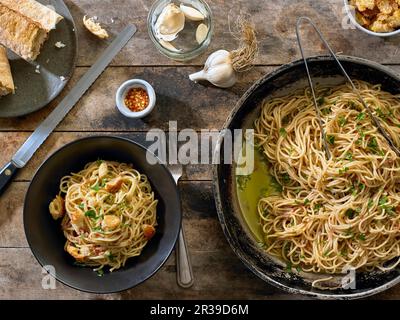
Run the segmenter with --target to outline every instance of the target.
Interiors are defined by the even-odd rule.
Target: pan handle
[[[17,171],[18,169],[13,162],[8,162],[0,171],[0,195],[3,193],[7,186],[9,182],[10,182]]]

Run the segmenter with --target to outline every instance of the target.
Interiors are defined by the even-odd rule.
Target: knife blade
[[[3,167],[0,171],[0,195],[19,168],[23,168],[41,145],[86,92],[103,72],[113,59],[129,41],[136,32],[137,28],[133,25],[128,25],[116,38],[108,47],[68,94],[50,114],[32,134],[13,156],[10,162]]]

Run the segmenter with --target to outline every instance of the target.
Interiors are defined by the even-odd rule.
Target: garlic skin
[[[170,3],[163,9],[161,13],[157,19],[155,26],[155,31],[156,35],[159,40],[163,40],[169,42],[173,41],[177,36],[178,33],[184,29],[185,23],[185,16],[181,9],[174,3]]]
[[[209,56],[202,71],[189,75],[190,80],[196,82],[204,80],[208,81],[217,87],[226,88],[232,87],[237,82],[236,73],[232,65],[231,57],[229,52],[225,50],[218,50]]]
[[[182,50],[180,50],[175,47],[169,42],[162,40],[160,40],[160,44],[165,48],[173,52],[179,52]]]

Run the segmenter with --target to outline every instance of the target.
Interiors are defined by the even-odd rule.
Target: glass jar
[[[168,0],[156,0],[150,10],[148,17],[147,24],[149,35],[158,50],[164,55],[171,59],[179,61],[187,61],[193,59],[203,53],[208,47],[211,41],[214,28],[212,13],[208,4],[202,0],[182,0],[178,1]],[[191,7],[201,12],[205,17],[203,21],[192,21],[186,18],[185,21],[185,28],[179,32],[177,37],[174,41],[167,43],[168,46],[173,45],[172,49],[165,46],[157,36],[155,27],[158,18],[165,7],[171,3],[175,3],[179,8],[180,4]],[[196,40],[196,32],[197,28],[200,24],[204,24],[208,27],[208,31],[203,41],[199,44]]]

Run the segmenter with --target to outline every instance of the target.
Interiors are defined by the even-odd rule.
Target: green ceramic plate
[[[13,76],[16,88],[15,94],[0,98],[0,117],[6,118],[22,116],[38,110],[44,107],[59,95],[71,77],[75,66],[75,62],[77,54],[77,41],[74,22],[69,10],[62,0],[39,0],[40,3],[47,5],[52,5],[58,13],[65,18],[57,25],[57,30],[52,30],[39,56],[35,62],[31,63],[27,62],[10,51],[8,52]],[[54,44],[60,41],[67,46],[61,49],[56,48]]]

